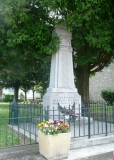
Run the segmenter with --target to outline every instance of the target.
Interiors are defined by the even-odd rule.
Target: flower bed
[[[47,135],[52,135],[62,133],[66,133],[70,132],[70,128],[68,124],[66,123],[61,122],[63,121],[58,121],[54,120],[56,121],[49,121],[51,122],[48,121],[39,123],[38,126],[39,127],[40,131]]]

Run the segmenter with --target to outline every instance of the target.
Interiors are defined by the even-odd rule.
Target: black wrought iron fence
[[[73,106],[65,107],[60,106],[60,103],[56,108],[52,108],[46,107],[45,109],[42,105],[30,103],[31,104],[22,104],[16,103],[10,104],[9,109],[9,117],[2,117],[2,115],[0,115],[0,147],[4,147],[20,145],[25,145],[29,144],[38,143],[38,138],[37,134],[38,130],[37,124],[43,121],[50,120],[60,120],[69,123],[71,130],[71,137],[74,138],[82,137],[87,136],[90,138],[93,136],[106,135],[114,133],[114,104],[112,105],[108,105],[105,103],[100,103],[96,102],[98,103],[86,103],[81,106],[75,107],[78,106],[74,104]]]

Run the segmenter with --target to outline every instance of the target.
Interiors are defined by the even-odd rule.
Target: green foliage
[[[114,91],[110,90],[102,90],[101,93],[102,98],[107,102],[110,104],[112,104],[114,101]]]
[[[2,101],[7,102],[13,102],[14,96],[14,95],[9,94],[5,94],[4,96],[4,100]]]
[[[90,78],[96,75],[96,73],[91,73],[90,76]]]
[[[54,11],[54,15],[56,23],[60,23],[61,22],[67,25],[68,30],[72,31],[73,35],[72,44],[75,51],[77,52],[76,57],[74,57],[76,62],[81,65],[85,65],[89,63],[96,63],[98,59],[102,56],[103,52],[108,55],[110,56],[114,55],[114,47],[113,38],[114,40],[113,32],[114,18],[114,12],[113,8],[114,6],[114,2],[111,0],[107,1],[103,0],[96,1],[98,0],[85,1],[77,0],[40,0],[40,3],[44,6],[51,9],[50,10],[50,11]]]
[[[2,78],[2,82],[5,78],[8,80],[12,77],[17,77],[13,79],[16,85],[20,86],[24,76],[27,75],[25,79],[27,83],[27,79],[31,79],[32,72],[31,69],[36,68],[37,64],[36,61],[37,61],[53,54],[59,49],[59,45],[60,41],[58,36],[52,37],[52,32],[54,25],[58,25],[60,23],[64,23],[69,31],[72,31],[72,43],[73,51],[77,53],[74,56],[74,63],[77,63],[77,66],[75,74],[79,75],[78,70],[80,66],[88,66],[88,73],[90,74],[99,71],[104,67],[110,63],[114,57],[114,36],[113,32],[114,20],[114,1],[112,0],[104,1],[106,0],[93,0],[89,1],[73,0],[41,0],[37,1],[29,0],[25,1],[21,0],[2,0],[0,7],[0,64],[3,79]],[[46,77],[44,83],[42,80],[42,86],[47,86]],[[86,90],[88,93],[87,83],[83,88],[87,88]],[[30,69],[28,64],[34,64]],[[7,72],[9,67],[12,71]],[[79,91],[82,96],[83,89],[82,91]],[[28,69],[31,72],[27,73]],[[83,79],[83,72],[81,77]],[[12,67],[11,64],[15,64]],[[7,84],[11,86],[11,83]],[[80,90],[78,86],[76,87]]]
[[[89,97],[89,78],[88,74],[94,73],[100,71],[106,66],[111,63],[113,58],[114,60],[114,33],[113,35],[114,29],[114,1],[112,0],[107,1],[103,0],[87,0],[89,1],[81,0],[39,0],[41,4],[45,7],[50,8],[50,12],[54,12],[53,17],[54,19],[55,17],[55,23],[58,24],[62,22],[66,25],[68,30],[73,32],[72,33],[72,45],[74,53],[73,55],[74,61],[75,62],[73,63],[78,65],[75,69],[75,65],[74,66],[74,70],[77,80],[77,84],[76,84],[79,94],[81,95],[82,101],[88,101]],[[83,66],[84,70],[80,71]],[[83,83],[82,79],[84,79]]]
[[[28,52],[32,54],[36,57],[44,58],[44,54],[48,55],[52,54],[56,52],[58,48],[56,44],[59,43],[59,40],[57,36],[56,36],[52,38],[53,23],[51,18],[49,16],[48,10],[44,9],[39,3],[40,2],[36,1],[32,5],[31,0],[26,1],[28,2],[23,2],[19,0],[12,1],[6,0],[7,1],[1,3],[0,11],[1,15],[0,17],[1,21],[0,26],[0,30],[2,34],[1,39],[1,43],[2,47],[4,46],[5,51],[7,46],[7,48],[9,48],[11,52],[14,52],[11,54],[18,54],[15,51],[20,53],[22,55]]]
[[[20,94],[20,98],[22,101],[25,97],[22,91]]]
[[[9,116],[9,103],[0,103],[0,116],[2,116],[2,118],[8,118]]]
[[[9,87],[18,88],[21,86],[26,89],[29,89],[35,85],[39,83],[42,83],[44,88],[46,87],[49,79],[49,69],[50,65],[44,65],[44,59],[46,62],[48,58],[58,50],[58,45],[60,42],[59,38],[56,34],[53,38],[52,36],[53,24],[53,20],[49,16],[49,11],[45,9],[40,5],[38,1],[34,2],[30,0],[26,1],[20,0],[14,0],[16,1],[11,0],[7,0],[5,1],[1,1],[0,12],[0,35],[1,33],[0,40],[0,60],[1,66],[0,64],[1,69],[0,76],[1,80],[1,84],[0,85],[3,87]]]
[[[24,101],[20,103],[25,104],[29,104],[32,103],[28,100],[25,101],[24,99]]]

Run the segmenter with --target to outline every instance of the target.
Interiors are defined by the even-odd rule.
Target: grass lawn
[[[114,111],[114,107],[109,105],[105,106],[107,105],[100,104],[102,105],[98,104],[97,105],[93,104],[90,104],[91,112],[105,112],[107,110],[109,112],[113,112]]]
[[[14,134],[13,130],[12,130],[8,128],[9,118],[9,103],[0,103],[0,147],[12,146],[18,144],[18,136],[15,134]]]
[[[9,115],[9,103],[0,103],[0,117],[5,118],[7,117],[8,119]]]
[[[92,104],[94,105],[90,105],[90,109],[91,115],[94,119],[100,121],[104,121],[102,122],[106,121],[107,118],[107,122],[110,123],[114,123],[114,106],[101,104]]]
[[[5,126],[5,124],[1,124],[3,125],[0,125],[0,147],[14,146],[14,145],[18,144],[18,136],[15,135],[13,131],[10,131],[12,130],[7,127],[7,123]]]
[[[0,148],[4,147],[20,145],[26,144],[30,144],[32,141],[31,142],[30,138],[24,137],[23,139],[23,135],[20,134],[19,131],[15,131],[13,127],[15,127],[10,123],[8,122],[12,122],[12,119],[9,119],[9,111],[10,113],[9,106],[11,104],[7,103],[0,103]],[[30,122],[31,118],[30,116],[36,116],[38,115],[39,111],[39,109],[38,108],[34,108],[31,110],[30,106],[29,108],[25,107],[24,109],[22,105],[22,109],[20,109],[18,123],[25,122]],[[10,126],[8,125],[11,124]],[[32,115],[31,114],[32,112]]]

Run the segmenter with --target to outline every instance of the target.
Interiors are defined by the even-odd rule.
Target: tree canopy
[[[49,18],[48,10],[44,10],[39,3],[40,2],[32,3],[34,2],[29,0],[26,2],[21,1],[23,0],[14,0],[16,1],[10,0],[6,0],[1,2],[0,11],[0,36],[0,65],[1,69],[0,74],[1,85],[5,87],[12,87],[17,88],[17,93],[20,86],[24,86],[28,88],[29,88],[37,83],[40,83],[42,78],[44,77],[43,74],[46,75],[42,66],[44,63],[44,59],[48,59],[48,57],[52,54],[57,51],[57,47],[56,46],[58,42],[59,44],[59,40],[58,36],[52,37],[53,23],[52,18]],[[44,66],[47,67],[49,70],[49,66]]]
[[[96,72],[101,70],[111,62],[114,57],[114,9],[114,1],[112,0],[107,1],[103,0],[93,0],[89,1],[81,0],[38,0],[40,1],[33,0],[29,0],[25,1],[21,0],[2,0],[0,8],[0,31],[1,35],[0,40],[0,58],[1,68],[9,62],[9,57],[16,55],[21,59],[27,58],[28,62],[30,62],[29,60],[43,59],[44,57],[49,56],[57,51],[58,47],[59,40],[56,35],[53,39],[51,35],[54,26],[60,23],[63,23],[68,27],[66,28],[72,32],[72,45],[74,53],[74,71],[77,80],[76,83],[79,93],[82,97],[83,101],[89,101],[89,75]],[[21,73],[25,74],[25,71]]]
[[[19,52],[21,54],[29,53],[34,54],[35,57],[44,57],[44,53],[45,54],[49,55],[55,53],[57,49],[56,45],[58,40],[59,39],[55,36],[53,39],[51,34],[53,29],[53,22],[51,18],[49,18],[48,10],[44,10],[39,3],[40,2],[35,3],[35,4],[28,0],[27,2],[19,1],[20,0],[15,0],[15,2],[12,0],[6,0],[1,3],[1,5],[0,9],[1,15],[0,17],[2,21],[1,21],[0,25],[1,39],[0,43],[1,47],[1,53],[2,52],[6,50],[2,50],[2,48],[7,50],[7,48],[1,46],[3,46],[4,45],[9,48],[15,51],[15,50]]]
[[[45,7],[50,8],[50,12],[54,12],[55,22],[56,24],[63,23],[68,27],[66,28],[72,32],[72,44],[74,52],[74,64],[77,63],[77,65],[74,65],[74,72],[76,76],[77,80],[77,86],[78,90],[82,97],[83,102],[84,101],[88,101],[89,99],[89,75],[96,72],[100,71],[112,61],[114,57],[114,9],[113,11],[114,5],[114,1],[112,0],[107,1],[103,0],[93,0],[89,1],[81,0],[40,0],[40,3]]]
[[[55,22],[58,23],[65,23],[68,29],[72,31],[73,39],[72,38],[73,43],[72,43],[74,51],[76,51],[76,63],[83,65],[85,65],[89,63],[97,63],[96,67],[97,66],[99,65],[99,69],[106,65],[105,62],[106,58],[108,59],[108,63],[114,55],[114,40],[113,42],[114,37],[113,33],[114,29],[114,9],[113,11],[114,4],[113,0],[110,0],[106,2],[105,0],[98,0],[100,1],[94,0],[89,1],[81,0],[40,0],[41,4],[48,8],[55,13],[56,17]],[[101,58],[102,60],[102,66],[101,63]],[[93,65],[91,67],[93,70]],[[103,65],[103,61],[104,59],[104,63]],[[96,68],[95,71],[97,71]]]

